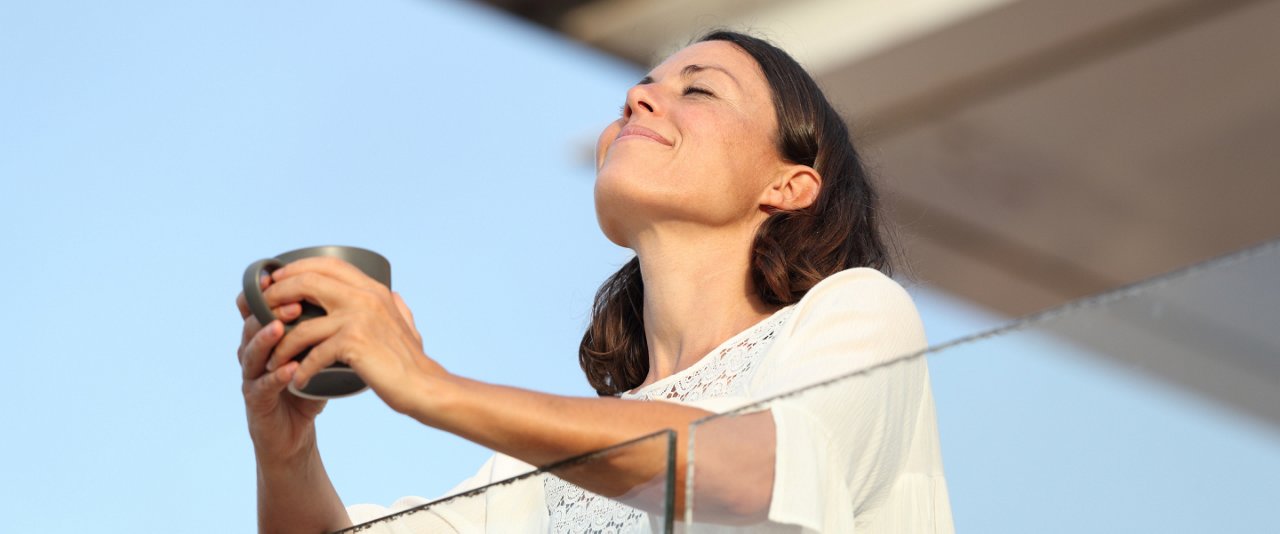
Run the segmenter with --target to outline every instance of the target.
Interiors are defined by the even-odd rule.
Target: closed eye
[[[715,95],[711,90],[695,86],[690,86],[685,88],[682,94],[686,96],[692,94],[701,94],[701,95],[714,97]],[[619,109],[619,115],[625,117],[628,107],[625,102]]]
[[[699,87],[693,86],[689,86],[684,89],[683,95],[698,94],[702,94],[708,96],[715,96],[714,93],[707,89]]]

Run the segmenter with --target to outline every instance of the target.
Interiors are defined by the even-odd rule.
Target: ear
[[[817,197],[822,185],[822,179],[819,173],[810,166],[795,164],[782,168],[778,178],[771,182],[762,194],[759,202],[761,209],[769,212],[781,210],[786,211],[793,211],[803,209],[811,206]]]

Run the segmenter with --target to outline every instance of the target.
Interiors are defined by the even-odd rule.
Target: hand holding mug
[[[241,344],[237,353],[242,369],[242,387],[249,429],[260,465],[279,465],[304,457],[315,448],[314,418],[324,409],[325,401],[307,399],[288,393],[286,389],[299,363],[293,362],[268,372],[265,367],[270,354],[285,332],[284,323],[296,320],[301,314],[301,306],[295,303],[279,307],[272,311],[277,318],[263,327],[250,309],[245,296],[242,292],[235,300],[244,321]],[[262,277],[259,289],[266,288],[270,277]]]
[[[308,258],[323,257],[341,263],[346,263],[359,269],[366,277],[390,289],[390,264],[384,257],[372,251],[354,247],[332,246],[321,246],[294,250],[275,257],[257,261],[246,269],[243,280],[244,294],[249,307],[260,324],[267,325],[275,318],[271,308],[267,303],[258,282],[263,273],[271,274],[288,263]],[[303,389],[291,383],[288,390],[299,396],[318,400],[353,395],[368,388],[357,374],[344,364],[339,363],[318,372],[320,376],[308,382]],[[286,321],[285,333],[290,332],[296,325],[295,321],[309,320],[326,315],[324,307],[314,302],[300,301],[301,313],[294,321]],[[310,348],[304,348],[292,357],[298,361],[304,361]],[[269,366],[267,370],[274,370],[276,366]]]
[[[261,309],[270,309],[297,304],[316,307],[324,312],[295,323],[275,347],[266,364],[267,372],[278,371],[303,355],[292,373],[291,390],[307,394],[318,390],[316,384],[332,384],[331,375],[341,373],[343,384],[350,375],[370,386],[394,410],[405,412],[422,393],[427,378],[444,372],[441,367],[425,355],[411,313],[400,297],[389,289],[389,271],[386,284],[370,275],[367,269],[336,255],[311,255],[272,267],[272,284],[262,291]]]

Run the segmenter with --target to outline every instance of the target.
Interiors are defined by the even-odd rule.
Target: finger
[[[360,290],[321,273],[310,272],[294,275],[274,283],[263,294],[268,306],[277,307],[292,303],[310,302],[330,312],[349,299],[353,292]]]
[[[246,346],[253,337],[256,334],[261,330],[262,326],[255,316],[249,315],[244,320],[242,328],[242,336],[240,346],[238,353],[242,366]]]
[[[422,338],[416,326],[414,318],[411,310],[403,300],[400,294],[396,292],[392,292],[393,299],[396,306],[402,317],[409,327],[415,337],[421,344]]]
[[[340,340],[340,336],[332,336],[325,341],[312,348],[307,357],[302,360],[294,373],[292,381],[295,388],[301,390],[305,388],[309,381],[313,377],[323,369],[338,361],[342,361],[350,365],[350,356],[345,354],[346,348]]]
[[[319,344],[337,332],[342,322],[329,316],[324,316],[300,322],[291,329],[275,347],[266,365],[266,370],[272,370],[284,364],[308,348]]]
[[[301,314],[302,309],[300,304],[293,303],[282,306],[273,310],[273,315],[284,323],[288,323],[298,318]],[[261,329],[261,323],[257,320],[256,316],[251,315],[246,317],[242,331],[242,336],[241,343],[242,347]]]
[[[283,324],[278,320],[274,320],[255,334],[244,348],[242,358],[242,375],[244,380],[256,379],[264,373],[266,359],[283,334]]]
[[[251,313],[243,292],[240,292],[236,298],[236,304],[243,319],[248,317]],[[265,289],[271,284],[271,278],[264,274],[260,279],[260,289]]]
[[[272,273],[273,281],[278,282],[305,273],[319,273],[353,286],[367,289],[386,288],[381,283],[373,279],[353,265],[339,258],[328,256],[320,256],[301,259],[285,265]]]
[[[273,309],[273,314],[284,323],[288,323],[298,318],[302,313],[302,306],[298,303],[289,303]]]
[[[273,372],[264,374],[251,382],[245,392],[246,404],[262,408],[267,408],[265,404],[279,402],[279,395],[288,385],[292,379],[298,367],[297,362],[291,362]]]

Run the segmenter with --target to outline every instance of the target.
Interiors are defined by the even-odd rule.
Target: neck
[[[751,280],[749,268],[754,228],[744,229],[721,229],[711,233],[700,232],[696,235],[673,233],[660,235],[656,232],[648,234],[635,249],[639,258],[645,287],[643,316],[649,352],[649,373],[644,383],[648,384],[688,368],[726,340],[777,311],[761,301]]]

